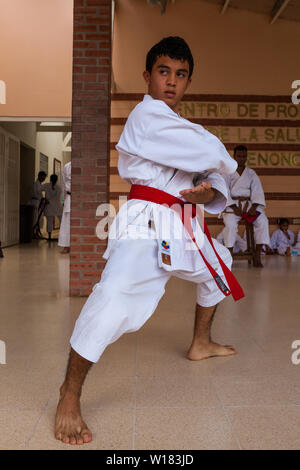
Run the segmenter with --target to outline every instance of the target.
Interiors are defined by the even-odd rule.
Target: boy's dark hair
[[[289,220],[286,218],[282,218],[278,219],[278,224],[279,226],[283,224],[283,223],[287,223],[289,226]]]
[[[234,150],[234,155],[235,155],[237,151],[246,151],[247,153],[247,147],[243,145],[239,145],[235,147]]]
[[[40,176],[45,177],[47,176],[47,173],[44,171],[40,171],[39,170],[38,177],[42,177]]]
[[[52,174],[50,177],[50,180],[53,185],[55,185],[58,179],[58,176],[56,174]]]
[[[164,38],[150,49],[147,54],[146,61],[146,70],[151,73],[154,64],[159,57],[163,56],[167,56],[173,59],[184,61],[188,61],[189,65],[189,78],[191,77],[193,72],[194,66],[194,62],[192,54],[190,49],[188,45],[185,40],[179,37],[175,36],[171,36]]]

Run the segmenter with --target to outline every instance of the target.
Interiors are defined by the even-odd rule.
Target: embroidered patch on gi
[[[164,251],[165,250],[167,253],[170,248],[170,246],[168,242],[164,240],[163,240],[161,244]]]
[[[171,259],[170,255],[163,253],[161,253],[162,261],[164,264],[171,265]]]

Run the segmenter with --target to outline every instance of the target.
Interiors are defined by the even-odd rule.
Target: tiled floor
[[[155,314],[139,332],[126,335],[107,349],[98,364],[93,367],[85,384],[82,402],[83,414],[93,433],[93,442],[79,449],[300,449],[300,365],[294,365],[291,360],[293,340],[300,340],[300,257],[266,257],[264,270],[248,268],[246,261],[235,262],[234,270],[246,291],[246,298],[237,303],[228,298],[219,306],[213,329],[213,336],[217,341],[235,345],[240,354],[226,358],[213,358],[197,363],[184,358],[192,336],[195,295],[195,285],[172,278]],[[39,244],[15,246],[4,250],[5,257],[0,260],[0,290],[1,300],[0,339],[6,343],[6,364],[0,364],[0,449],[75,449],[55,440],[53,436],[53,422],[58,396],[58,389],[64,374],[69,347],[68,342],[76,318],[85,299],[68,297],[68,257],[59,254],[57,246],[42,240]]]

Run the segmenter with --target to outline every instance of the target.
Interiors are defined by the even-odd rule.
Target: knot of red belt
[[[225,284],[218,273],[211,266],[206,259],[198,245],[194,235],[190,219],[196,216],[197,205],[182,200],[164,191],[151,187],[142,185],[132,184],[130,192],[129,199],[134,199],[143,200],[161,205],[165,204],[172,209],[176,210],[175,206],[179,204],[182,209],[186,206],[188,210],[181,210],[181,219],[191,238],[197,247],[197,249],[215,281],[218,287],[225,296],[232,294],[235,301],[238,300],[244,296],[244,292],[235,277],[220,257],[215,248],[209,231],[205,219],[203,219],[204,227],[204,232],[207,237],[220,264],[229,287],[229,289]]]

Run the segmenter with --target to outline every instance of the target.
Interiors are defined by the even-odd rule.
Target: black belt
[[[70,195],[71,195],[71,192],[67,191],[67,194]]]

